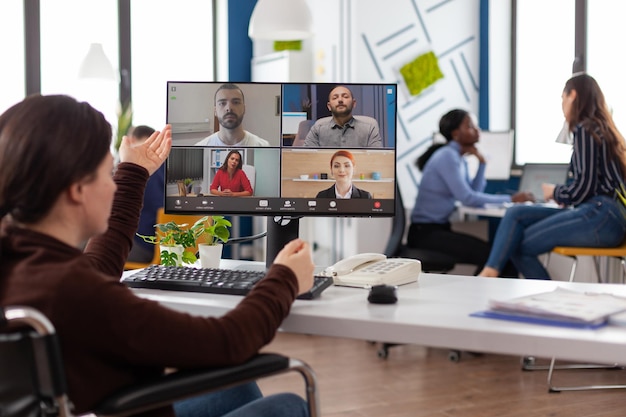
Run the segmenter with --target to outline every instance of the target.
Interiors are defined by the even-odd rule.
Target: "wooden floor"
[[[519,357],[492,354],[478,355],[463,353],[458,364],[448,360],[449,351],[410,345],[398,346],[391,349],[386,360],[377,357],[378,345],[358,340],[281,333],[265,350],[284,354],[305,361],[315,370],[318,380],[321,410],[324,417],[416,417],[458,417],[462,416],[481,417],[530,417],[549,416],[626,417],[626,390],[621,389],[551,393],[547,392],[546,371],[522,371]],[[563,384],[597,384],[626,383],[626,370],[563,370],[555,374],[555,382]],[[304,395],[302,378],[297,373],[269,378],[259,382],[265,394],[289,391]]]

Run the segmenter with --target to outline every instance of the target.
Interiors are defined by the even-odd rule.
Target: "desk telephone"
[[[335,285],[367,288],[377,285],[399,285],[416,282],[421,272],[421,263],[419,260],[402,258],[386,258],[386,255],[375,253],[362,253],[346,258],[327,268],[322,273],[321,275],[332,276]]]

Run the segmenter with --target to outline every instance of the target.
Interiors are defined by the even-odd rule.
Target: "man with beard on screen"
[[[310,130],[305,139],[304,146],[309,147],[382,147],[382,142],[377,121],[373,118],[366,116],[353,116],[352,112],[357,103],[350,89],[345,86],[336,86],[329,94],[327,106],[332,115],[317,120]]]
[[[269,142],[245,130],[242,125],[243,119],[245,112],[245,101],[243,92],[238,85],[230,83],[220,85],[215,94],[215,113],[221,128],[216,132],[196,143],[197,146],[225,146],[227,147],[238,146],[242,147],[269,146]]]

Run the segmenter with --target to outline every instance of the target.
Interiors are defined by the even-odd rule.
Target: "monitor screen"
[[[169,81],[167,85],[167,123],[172,125],[173,146],[166,164],[165,211],[169,213],[281,216],[357,216],[362,217],[393,216],[395,211],[397,84],[265,83],[246,82],[236,83]]]

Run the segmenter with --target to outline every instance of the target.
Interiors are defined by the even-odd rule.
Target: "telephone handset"
[[[403,258],[386,258],[386,255],[375,253],[362,253],[346,258],[327,268],[322,275],[332,276],[335,285],[369,288],[375,285],[401,285],[413,282],[416,282],[421,272],[421,263],[419,260]]]

